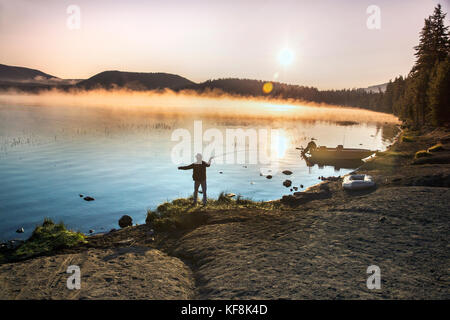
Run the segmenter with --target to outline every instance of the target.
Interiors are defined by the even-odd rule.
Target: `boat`
[[[367,189],[371,188],[375,186],[375,183],[373,179],[370,175],[362,174],[355,174],[353,175],[349,175],[345,176],[342,183],[342,187],[345,189],[350,190],[360,190]]]
[[[368,149],[348,148],[344,148],[343,145],[339,145],[335,148],[330,148],[325,146],[321,146],[317,147],[315,143],[311,141],[306,148],[302,150],[302,156],[316,161],[323,160],[360,160],[366,158],[377,152]]]

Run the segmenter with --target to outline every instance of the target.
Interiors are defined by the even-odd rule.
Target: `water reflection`
[[[319,169],[323,169],[326,165],[327,166],[333,167],[335,172],[339,172],[342,169],[355,169],[359,167],[365,163],[361,160],[347,160],[337,159],[317,160],[311,159],[307,157],[304,157],[300,155],[300,156],[305,162],[308,167],[313,167],[317,165]]]

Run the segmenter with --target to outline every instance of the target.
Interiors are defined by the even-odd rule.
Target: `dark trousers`
[[[193,200],[195,205],[197,203],[198,189],[201,184],[203,196],[203,204],[206,205],[207,200],[207,196],[206,192],[207,188],[206,180],[202,181],[195,181],[194,184],[194,191]]]

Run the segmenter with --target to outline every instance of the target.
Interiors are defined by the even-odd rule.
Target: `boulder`
[[[286,187],[290,187],[292,185],[292,181],[290,180],[285,180],[283,183],[284,186]]]
[[[321,177],[321,180],[324,181],[338,181],[342,178],[340,176],[334,177],[336,176],[330,176],[328,177]]]
[[[272,179],[272,175],[267,175],[266,178],[268,179]]]
[[[332,194],[328,191],[322,190],[318,190],[320,191],[308,192],[296,192],[295,191],[293,195],[286,195],[282,197],[281,202],[284,204],[294,207],[307,203],[314,200],[325,199],[330,198]]]
[[[85,201],[94,201],[95,199],[93,197],[87,196],[83,198]]]
[[[291,175],[293,172],[289,170],[285,170],[281,172],[286,175]]]
[[[127,227],[132,226],[132,218],[130,216],[126,215],[125,215],[120,218],[118,223],[121,228],[123,228]]]

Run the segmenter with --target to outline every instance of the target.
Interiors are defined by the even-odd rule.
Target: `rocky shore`
[[[144,225],[128,227],[112,232],[86,237],[87,243],[68,249],[59,250],[49,255],[0,265],[0,299],[307,299],[450,299],[449,251],[450,227],[450,132],[441,129],[427,132],[405,132],[398,142],[358,170],[375,178],[376,188],[364,191],[350,192],[341,189],[341,178],[325,181],[303,193],[287,196],[268,207],[249,207],[243,202],[234,201],[230,207],[199,208],[187,213],[196,220],[184,228],[159,229],[153,220]],[[69,276],[66,272],[68,265],[79,265],[81,272],[81,290],[67,290],[66,283]],[[378,265],[381,271],[381,289],[369,290],[366,285],[367,269],[371,265]],[[439,151],[427,150],[440,143],[442,147]],[[417,151],[426,151],[426,156],[416,156]]]

